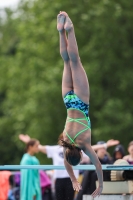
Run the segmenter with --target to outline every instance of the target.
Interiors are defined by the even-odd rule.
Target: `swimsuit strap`
[[[66,123],[71,122],[76,122],[85,126],[86,128],[80,131],[75,135],[73,139],[69,136],[69,134],[65,131],[68,138],[70,139],[71,143],[74,143],[75,144],[74,140],[76,139],[78,135],[79,135],[83,132],[89,129],[90,129],[90,127],[84,123],[79,120],[86,120],[88,123],[88,119],[83,111],[76,109],[74,110],[77,110],[83,113],[85,117],[86,118],[76,118],[76,119],[68,117],[68,121],[67,119]],[[68,109],[68,110],[72,110],[74,108],[70,109],[72,108]]]
[[[70,139],[71,143],[75,144],[74,140],[70,137],[68,133],[65,131],[66,134],[69,139]]]
[[[85,123],[78,121],[81,120],[85,120],[89,121],[85,118],[76,118],[76,119],[68,117],[67,123],[70,122],[76,122],[81,124],[87,127],[90,127],[88,125],[84,124]]]

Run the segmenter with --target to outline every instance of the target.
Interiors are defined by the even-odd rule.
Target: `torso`
[[[69,134],[71,138],[75,138],[73,137],[79,132],[86,128],[85,126],[76,122],[67,122],[67,118],[66,120],[66,124],[65,129],[63,132],[64,139],[65,141],[70,143],[71,142],[69,138],[66,135],[66,131]],[[80,134],[79,134],[75,140],[75,143],[81,148],[83,148],[84,144],[86,143],[84,142],[91,143],[91,131],[90,129],[86,129],[88,130],[84,131]],[[77,110],[68,110],[68,117],[76,119],[79,118],[85,118],[84,114],[81,112]],[[87,125],[88,125],[88,121],[86,120],[82,120],[81,122]]]

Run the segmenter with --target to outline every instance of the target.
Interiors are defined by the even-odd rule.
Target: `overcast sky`
[[[17,5],[19,1],[20,0],[0,0],[0,8],[9,7],[13,7]]]

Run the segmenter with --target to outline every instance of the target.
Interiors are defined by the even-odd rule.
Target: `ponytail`
[[[58,144],[63,147],[65,148],[64,155],[65,153],[65,157],[67,161],[69,164],[74,166],[80,163],[81,157],[81,149],[74,144],[71,144],[67,142],[62,139],[59,139]]]
[[[82,150],[74,144],[71,144],[61,139],[58,141],[58,143],[59,145],[69,149],[72,150],[76,149],[75,148],[80,151]]]

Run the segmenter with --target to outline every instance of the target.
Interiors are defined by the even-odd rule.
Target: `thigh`
[[[90,91],[89,90],[89,84],[87,76],[85,71],[79,58],[77,62],[70,62],[70,64],[72,72],[73,87],[74,92],[84,103],[88,104],[89,102]]]
[[[64,97],[69,91],[73,90],[73,87],[72,74],[70,66],[70,62],[64,62],[64,69],[62,79],[62,96]]]

